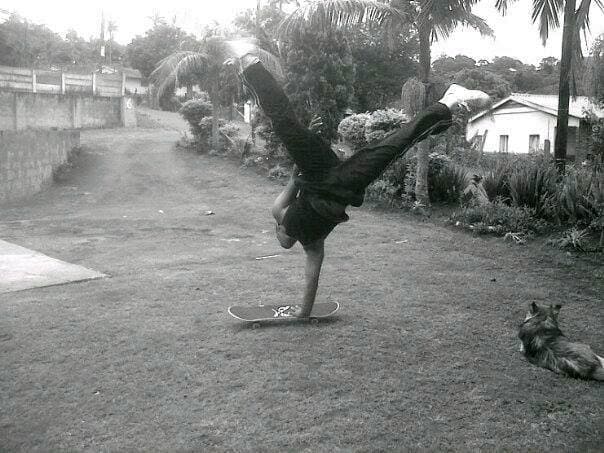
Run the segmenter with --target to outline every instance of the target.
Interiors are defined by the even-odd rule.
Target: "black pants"
[[[391,162],[402,155],[415,144],[431,135],[441,133],[451,125],[451,113],[448,107],[437,102],[419,113],[413,121],[404,125],[379,142],[365,147],[345,161],[341,161],[331,148],[330,144],[301,124],[296,117],[288,99],[280,86],[270,73],[259,62],[245,69],[242,75],[244,81],[256,95],[257,99],[265,114],[271,119],[274,131],[281,140],[306,181],[329,182],[330,185],[355,193],[363,192],[366,187],[379,177]]]

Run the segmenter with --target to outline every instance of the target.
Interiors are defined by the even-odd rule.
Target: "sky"
[[[85,38],[99,35],[100,29],[101,11],[98,4],[102,4],[106,20],[112,20],[119,26],[114,39],[121,44],[127,44],[137,35],[143,35],[152,24],[151,17],[156,13],[170,21],[175,17],[177,26],[198,35],[203,25],[213,21],[228,23],[237,11],[256,7],[256,0],[145,0],[141,2],[132,2],[125,0],[104,0],[96,5],[80,0],[33,1],[29,0],[1,0],[0,9],[15,12],[33,22],[44,24],[54,31],[64,36],[67,31],[72,29]],[[474,8],[474,13],[484,18],[497,34],[494,39],[481,37],[476,31],[461,28],[445,41],[435,43],[432,49],[433,59],[443,55],[467,55],[477,60],[482,59],[492,60],[496,56],[509,56],[530,64],[538,64],[542,58],[552,56],[559,58],[561,46],[561,30],[552,32],[545,48],[541,43],[537,27],[530,21],[530,1],[524,0],[511,5],[507,16],[503,17],[493,9],[495,0],[484,0]],[[591,15],[592,33],[588,37],[589,45],[597,35],[604,33],[604,15],[592,1]],[[7,15],[0,12],[0,20]]]

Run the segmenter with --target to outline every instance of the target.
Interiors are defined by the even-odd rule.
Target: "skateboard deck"
[[[291,320],[300,319],[292,315],[292,312],[298,305],[262,305],[260,306],[232,306],[228,308],[229,314],[235,318],[247,322],[258,323],[262,321],[285,320]],[[339,308],[339,303],[335,302],[329,302],[325,303],[315,303],[309,318],[311,321],[330,316],[334,314]]]

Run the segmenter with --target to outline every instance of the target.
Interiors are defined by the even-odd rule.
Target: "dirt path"
[[[184,126],[175,114],[149,113],[164,129],[86,131],[82,135],[83,150],[57,184],[25,204],[2,207],[0,238],[111,275],[108,279],[16,292],[0,296],[0,450],[21,451],[64,449],[82,451],[131,450],[154,451],[195,450],[245,451],[434,450],[597,450],[602,444],[604,388],[601,384],[567,379],[529,365],[518,353],[516,330],[529,301],[563,303],[562,328],[571,337],[591,343],[596,350],[604,353],[603,267],[536,247],[521,248],[492,239],[482,239],[403,215],[362,209],[352,210],[350,223],[340,226],[329,240],[319,299],[340,301],[342,308],[338,318],[315,327],[304,324],[248,329],[225,314],[228,305],[297,301],[302,286],[303,256],[298,248],[282,251],[274,239],[268,206],[281,188],[228,160],[192,154],[172,147]],[[258,261],[255,257],[275,254],[275,258]]]

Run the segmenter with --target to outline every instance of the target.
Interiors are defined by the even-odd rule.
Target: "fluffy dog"
[[[556,373],[563,374],[575,378],[590,379],[604,381],[604,359],[593,352],[590,346],[581,343],[571,342],[558,327],[558,316],[561,306],[557,305],[546,307],[539,306],[533,302],[524,321],[520,326],[518,335],[522,343],[521,350],[532,364],[548,369]]]

